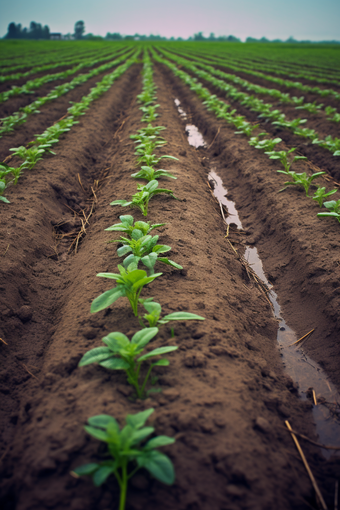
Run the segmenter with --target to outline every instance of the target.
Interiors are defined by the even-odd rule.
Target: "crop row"
[[[216,65],[227,67],[237,72],[241,72],[247,74],[272,82],[284,87],[289,88],[297,89],[305,93],[310,93],[318,95],[322,97],[326,97],[330,96],[335,99],[340,101],[340,93],[335,90],[329,88],[325,89],[315,86],[306,85],[298,81],[293,81],[268,75],[256,70],[248,68],[244,68],[233,64],[227,60],[223,58],[214,56],[209,54],[208,58]],[[196,52],[191,54],[195,57]],[[295,73],[293,77],[296,77]],[[253,67],[256,69],[256,66]]]
[[[144,399],[152,392],[161,390],[153,387],[158,378],[150,379],[153,367],[168,367],[169,361],[161,356],[177,350],[177,346],[161,346],[145,353],[145,348],[157,335],[161,326],[171,321],[182,320],[205,320],[197,315],[184,312],[177,312],[161,317],[162,306],[151,298],[144,299],[140,297],[143,288],[163,274],[154,272],[155,263],[161,262],[178,269],[183,269],[179,264],[159,255],[171,250],[170,246],[158,244],[159,236],[151,236],[151,231],[164,225],[164,223],[153,224],[143,221],[135,221],[132,215],[120,216],[121,223],[113,225],[105,230],[125,233],[116,241],[122,245],[117,251],[117,255],[124,257],[122,265],[118,265],[118,273],[99,273],[97,276],[116,280],[116,286],[94,299],[91,306],[91,312],[96,313],[110,306],[118,299],[126,297],[142,329],[136,332],[130,339],[120,332],[110,333],[102,339],[105,346],[94,348],[84,354],[79,363],[80,367],[95,363],[109,370],[120,370],[125,372],[128,382],[135,389],[135,398]],[[108,452],[112,459],[79,466],[72,472],[77,476],[88,475],[92,476],[94,484],[100,487],[112,473],[120,486],[120,497],[119,510],[124,510],[125,506],[128,481],[140,468],[144,468],[159,481],[169,485],[174,482],[175,476],[173,465],[168,457],[155,448],[172,444],[176,441],[168,436],[157,436],[145,441],[154,431],[154,427],[144,427],[146,421],[155,409],[151,408],[134,415],[127,415],[125,427],[121,430],[115,418],[108,415],[90,417],[85,428],[86,432],[107,444]],[[140,179],[148,181],[147,185],[138,184],[136,194],[129,200],[114,200],[112,206],[128,206],[138,208],[145,217],[148,213],[148,202],[157,194],[166,194],[176,198],[171,190],[158,188],[158,178],[177,178],[165,170],[156,168],[162,158],[178,159],[168,155],[157,157],[154,151],[166,145],[166,140],[159,134],[166,128],[151,124],[157,119],[156,87],[153,81],[153,70],[148,51],[145,49],[144,56],[142,93],[136,96],[143,114],[141,120],[146,125],[131,137],[136,144],[137,165],[141,169],[130,176],[134,179]],[[146,312],[143,316],[138,313],[141,304]],[[137,268],[141,262],[146,267],[146,271]],[[144,364],[149,364],[148,368],[144,370]],[[151,389],[147,388],[151,379]]]
[[[14,155],[23,160],[22,164],[16,167],[10,166],[4,162],[0,164],[0,202],[9,203],[8,199],[2,196],[8,186],[12,184],[16,185],[20,176],[25,169],[33,169],[37,162],[41,160],[45,154],[55,154],[52,150],[53,146],[58,143],[60,136],[71,129],[74,124],[78,123],[77,119],[80,115],[84,115],[92,102],[102,96],[111,87],[115,80],[123,74],[135,61],[140,51],[138,49],[133,56],[111,73],[107,75],[93,88],[87,96],[83,97],[81,101],[73,104],[68,110],[68,115],[63,119],[49,127],[41,135],[35,135],[35,140],[29,143],[27,148],[23,146],[16,148],[9,149]]]
[[[87,59],[95,57],[98,53],[98,48],[90,50],[85,48],[78,48],[72,47],[65,50],[59,47],[57,51],[52,52],[48,51],[46,55],[41,53],[33,52],[35,56],[30,59],[28,57],[20,59],[20,62],[13,65],[13,59],[8,61],[8,66],[4,67],[2,61],[0,64],[2,74],[3,73],[8,73],[21,68],[25,68],[33,66],[36,66],[33,72],[40,72],[63,65],[69,65],[73,62],[76,62],[83,58]],[[108,45],[101,48],[101,51],[112,51],[112,45]],[[23,77],[33,73],[29,69],[28,74],[24,73],[19,73],[19,77]]]
[[[37,99],[27,106],[20,108],[20,110],[7,117],[1,119],[0,137],[4,134],[10,133],[14,131],[14,129],[26,122],[30,115],[40,113],[39,108],[48,103],[68,93],[68,92],[85,83],[90,79],[104,72],[130,57],[133,50],[132,50],[118,58],[106,64],[101,65],[90,72],[86,74],[80,74],[71,81],[58,86],[53,89],[45,96]]]
[[[236,66],[240,68],[245,72],[248,70],[261,69],[261,68],[267,72],[279,75],[287,76],[293,78],[300,78],[319,83],[324,84],[330,83],[339,86],[340,84],[339,79],[330,79],[329,74],[326,70],[325,72],[319,71],[323,74],[321,78],[311,72],[310,74],[305,68],[302,74],[300,67],[299,71],[295,70],[286,70],[282,69],[281,64],[270,64],[264,65],[258,62],[251,61],[247,62],[242,61],[242,58],[235,58],[228,56],[222,55],[219,57],[224,59],[225,65]]]
[[[57,73],[51,74],[47,74],[41,77],[36,78],[33,80],[28,80],[25,84],[21,86],[13,85],[10,90],[0,93],[0,104],[5,102],[12,97],[16,97],[20,95],[26,94],[30,94],[41,87],[45,84],[53,81],[61,79],[65,79],[69,76],[79,71],[85,67],[92,67],[101,62],[111,59],[113,55],[111,51],[109,56],[101,57],[99,56],[96,60],[91,59],[87,59],[79,63],[79,58],[75,62],[77,65],[70,69]],[[121,49],[117,51],[117,54],[126,51],[125,49]]]
[[[334,156],[340,156],[340,139],[336,137],[334,138],[329,134],[324,140],[320,139],[318,133],[313,129],[302,127],[307,121],[306,119],[297,118],[290,121],[286,119],[286,115],[278,109],[272,110],[272,105],[268,103],[264,103],[261,99],[249,95],[228,84],[223,81],[213,77],[210,73],[199,69],[190,61],[161,50],[161,52],[184,67],[188,68],[193,73],[207,81],[217,88],[225,92],[227,96],[249,109],[259,114],[259,118],[263,118],[270,121],[273,125],[290,129],[295,135],[312,140],[312,143],[320,146],[332,152]],[[209,71],[215,71],[213,67]]]
[[[325,172],[317,172],[308,176],[306,172],[301,173],[297,173],[291,170],[291,167],[294,162],[301,160],[308,160],[303,156],[296,156],[291,158],[292,153],[297,149],[293,148],[289,150],[274,151],[275,146],[283,141],[279,138],[271,139],[264,139],[265,133],[261,133],[257,136],[252,136],[252,132],[259,127],[247,122],[244,117],[236,114],[235,110],[228,112],[230,106],[210,93],[205,87],[194,78],[178,68],[171,62],[161,57],[153,51],[153,56],[156,61],[165,65],[200,97],[207,109],[213,112],[217,117],[222,119],[233,125],[237,128],[236,134],[243,134],[250,137],[249,144],[256,149],[261,150],[271,159],[278,160],[284,169],[277,172],[287,176],[290,180],[284,183],[285,186],[299,186],[304,189],[307,197],[309,197],[309,190],[314,180],[318,177],[325,174]],[[316,214],[319,218],[329,217],[336,218],[340,223],[340,200],[324,200],[329,196],[334,194],[337,190],[332,190],[327,192],[325,187],[317,185],[314,194],[311,198],[321,207],[325,207],[328,211]],[[284,191],[285,188],[279,191]]]
[[[183,56],[192,59],[194,64],[199,67],[209,71],[213,74],[251,91],[261,95],[268,95],[275,99],[277,99],[283,103],[295,105],[297,110],[305,110],[311,113],[316,113],[322,110],[323,104],[320,104],[315,101],[313,103],[305,102],[304,97],[300,97],[292,96],[288,93],[284,93],[277,89],[269,88],[254,84],[236,75],[224,72],[214,68],[210,65],[205,64],[212,64],[208,59],[197,57],[187,53],[181,52],[180,56]],[[340,120],[340,112],[339,114],[336,109],[329,106],[325,107],[325,112],[327,116],[327,120],[338,123]]]

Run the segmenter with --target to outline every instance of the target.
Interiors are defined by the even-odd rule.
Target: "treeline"
[[[50,30],[47,25],[43,26],[39,23],[32,21],[29,27],[30,28],[22,27],[21,23],[17,24],[13,22],[8,25],[8,29],[7,33],[4,38],[7,39],[50,39]]]
[[[210,33],[209,37],[204,37],[203,32],[199,32],[190,37],[186,39],[179,37],[178,38],[172,37],[168,38],[163,36],[150,34],[151,35],[142,35],[137,33],[133,35],[122,35],[119,33],[110,33],[108,32],[105,37],[106,40],[130,40],[153,41],[217,41],[241,42],[241,40],[231,35],[229,36],[215,36],[214,33]],[[93,34],[89,34],[90,37]]]

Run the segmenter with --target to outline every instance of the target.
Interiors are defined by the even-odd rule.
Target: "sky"
[[[187,38],[197,32],[203,32],[206,37],[212,32],[216,35],[233,35],[244,40],[248,37],[275,39],[286,39],[291,36],[298,40],[340,40],[340,0],[179,0],[26,0],[0,0],[0,37],[5,36],[9,22],[20,23],[27,28],[32,20],[43,25],[47,24],[52,32],[73,33],[75,21],[84,20],[86,32],[104,36],[108,32],[119,32],[124,35],[149,34]]]

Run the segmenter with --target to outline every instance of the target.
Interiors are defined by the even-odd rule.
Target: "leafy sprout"
[[[314,193],[313,200],[315,200],[319,205],[321,209],[322,206],[325,198],[337,192],[337,190],[336,189],[332,190],[327,193],[326,192],[326,188],[324,187],[318,187],[316,191]]]
[[[307,176],[306,172],[300,173],[296,173],[292,171],[287,172],[285,171],[279,170],[276,172],[281,173],[287,175],[292,178],[292,181],[288,181],[284,183],[286,185],[284,186],[294,185],[303,187],[305,191],[307,197],[309,196],[308,193],[310,187],[313,180],[319,176],[325,174],[325,172],[318,172],[310,176]],[[279,191],[284,191],[285,188]]]
[[[113,459],[79,466],[72,473],[77,476],[91,475],[95,486],[101,486],[112,473],[114,475],[120,488],[120,497],[119,510],[125,510],[128,481],[140,468],[144,468],[156,479],[168,485],[173,485],[175,478],[174,469],[171,460],[164,454],[156,450],[156,448],[173,444],[175,439],[165,436],[157,436],[150,439],[143,445],[140,444],[155,431],[154,427],[145,427],[146,421],[155,410],[152,408],[133,415],[127,415],[125,428],[120,429],[118,422],[112,417],[108,415],[97,415],[88,419],[88,424],[84,427],[87,433],[97,439],[106,443],[108,447],[108,453]]]
[[[144,186],[140,185],[137,188],[138,192],[132,196],[132,200],[128,201],[124,200],[117,200],[113,201],[110,205],[119,205],[123,207],[131,206],[132,207],[136,207],[140,209],[144,216],[147,216],[148,210],[148,206],[150,199],[154,196],[158,194],[164,193],[170,195],[172,198],[177,199],[174,195],[173,191],[166,189],[162,188],[158,188],[158,180],[151,180],[148,184]]]
[[[205,318],[195,314],[181,311],[172,313],[165,316],[161,318],[162,306],[158,303],[153,301],[153,298],[148,298],[144,299],[140,298],[139,301],[144,307],[148,313],[143,315],[143,317],[147,322],[150,328],[160,325],[164,325],[171,321],[199,320],[205,320]]]
[[[93,300],[91,307],[91,313],[95,313],[108,307],[121,297],[127,297],[129,301],[135,316],[138,317],[138,300],[143,287],[162,274],[161,272],[148,277],[146,271],[137,269],[130,271],[126,270],[123,266],[118,265],[119,274],[111,273],[99,273],[97,276],[116,280],[117,283],[115,287],[105,292]]]
[[[162,177],[168,177],[173,179],[177,179],[176,177],[169,172],[165,170],[161,169],[156,170],[153,168],[149,166],[142,166],[140,171],[131,175],[131,177],[136,178],[145,179],[148,181],[156,180]]]
[[[79,363],[80,367],[94,363],[98,363],[102,367],[112,370],[123,370],[126,372],[128,383],[134,387],[138,398],[143,398],[147,395],[145,389],[152,370],[156,366],[168,366],[170,362],[166,359],[160,359],[151,364],[144,378],[143,382],[139,382],[142,363],[147,360],[177,350],[178,346],[165,346],[154,349],[141,356],[147,344],[158,334],[158,327],[151,328],[145,328],[135,333],[130,341],[127,336],[119,332],[115,332],[111,333],[102,339],[107,347],[97,347],[85,353]]]
[[[323,217],[332,217],[336,218],[339,222],[340,224],[340,199],[336,201],[335,200],[324,202],[324,207],[326,207],[331,212],[326,212],[318,213],[317,216],[322,218]]]

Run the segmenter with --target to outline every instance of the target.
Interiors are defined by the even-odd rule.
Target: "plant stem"
[[[141,391],[142,396],[144,393],[146,384],[148,380],[153,366],[151,364],[150,367],[147,373],[142,386]]]
[[[120,497],[119,510],[125,510],[126,499],[127,489],[128,480],[127,473],[127,463],[125,459],[123,466],[122,467],[122,473],[120,489]]]

